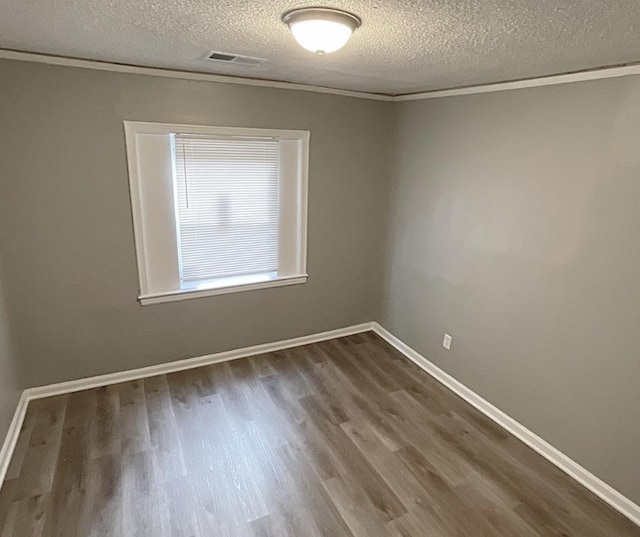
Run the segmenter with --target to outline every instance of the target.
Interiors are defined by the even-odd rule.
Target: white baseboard
[[[378,323],[374,321],[372,330],[425,371],[441,383],[548,460],[599,497],[634,523],[640,526],[640,506],[636,504],[553,446],[527,428],[441,369],[392,334]]]
[[[4,479],[25,417],[28,404],[31,400],[180,371],[327,340],[369,331],[373,331],[433,377],[569,475],[640,527],[640,507],[531,431],[438,367],[392,334],[375,321],[330,331],[264,344],[116,373],[75,380],[51,385],[26,389],[21,396],[8,432],[0,453],[0,487]]]
[[[304,345],[373,330],[373,322],[361,324],[319,333],[258,345],[166,363],[125,371],[64,382],[45,386],[25,389],[29,401],[36,399],[119,383],[159,375],[191,369],[246,357]]]
[[[0,488],[4,480],[21,430],[28,406],[28,399],[24,391],[20,397],[14,414],[0,452]]]
[[[373,322],[360,324],[333,330],[270,343],[256,345],[248,347],[166,363],[120,372],[85,378],[50,385],[25,389],[22,393],[0,453],[0,487],[1,487],[11,460],[26,413],[29,402],[33,400],[58,395],[159,375],[185,370],[294,347],[365,332],[373,330]]]

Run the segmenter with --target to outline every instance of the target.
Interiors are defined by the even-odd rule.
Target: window
[[[266,287],[304,283],[306,279],[306,232],[308,132],[162,124],[125,121],[125,128],[140,289],[139,299],[143,305]]]

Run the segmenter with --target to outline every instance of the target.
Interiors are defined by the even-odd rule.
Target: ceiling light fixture
[[[303,48],[320,55],[337,51],[346,44],[354,30],[361,25],[361,19],[355,15],[337,9],[318,7],[311,7],[290,10],[282,16],[282,21],[288,25],[295,39]]]

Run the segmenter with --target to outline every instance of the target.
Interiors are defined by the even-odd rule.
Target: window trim
[[[188,289],[183,289],[165,293],[141,295],[138,298],[142,306],[147,305],[201,298],[220,295],[241,292],[294,285],[306,283],[308,278],[307,274],[304,275],[275,277],[265,281],[253,282],[194,290]]]
[[[139,285],[138,299],[141,305],[147,305],[213,296],[238,292],[300,284],[305,283],[309,277],[306,271],[307,256],[308,206],[308,173],[309,131],[230,127],[133,121],[125,120],[124,125],[126,150],[137,265]],[[298,167],[298,187],[297,198],[298,208],[296,229],[298,254],[297,269],[295,273],[276,276],[264,281],[264,275],[256,275],[255,280],[239,284],[215,285],[235,277],[221,279],[207,287],[206,281],[199,289],[177,289],[168,291],[154,292],[150,291],[145,236],[145,223],[141,193],[141,188],[144,180],[141,176],[138,155],[137,134],[165,134],[182,131],[192,134],[227,136],[255,136],[294,140],[301,143],[297,161]]]

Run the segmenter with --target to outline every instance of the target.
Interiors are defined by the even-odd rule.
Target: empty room
[[[603,1],[338,0],[327,3],[219,0],[2,0],[0,12],[0,537],[640,537],[640,4],[637,0]]]

